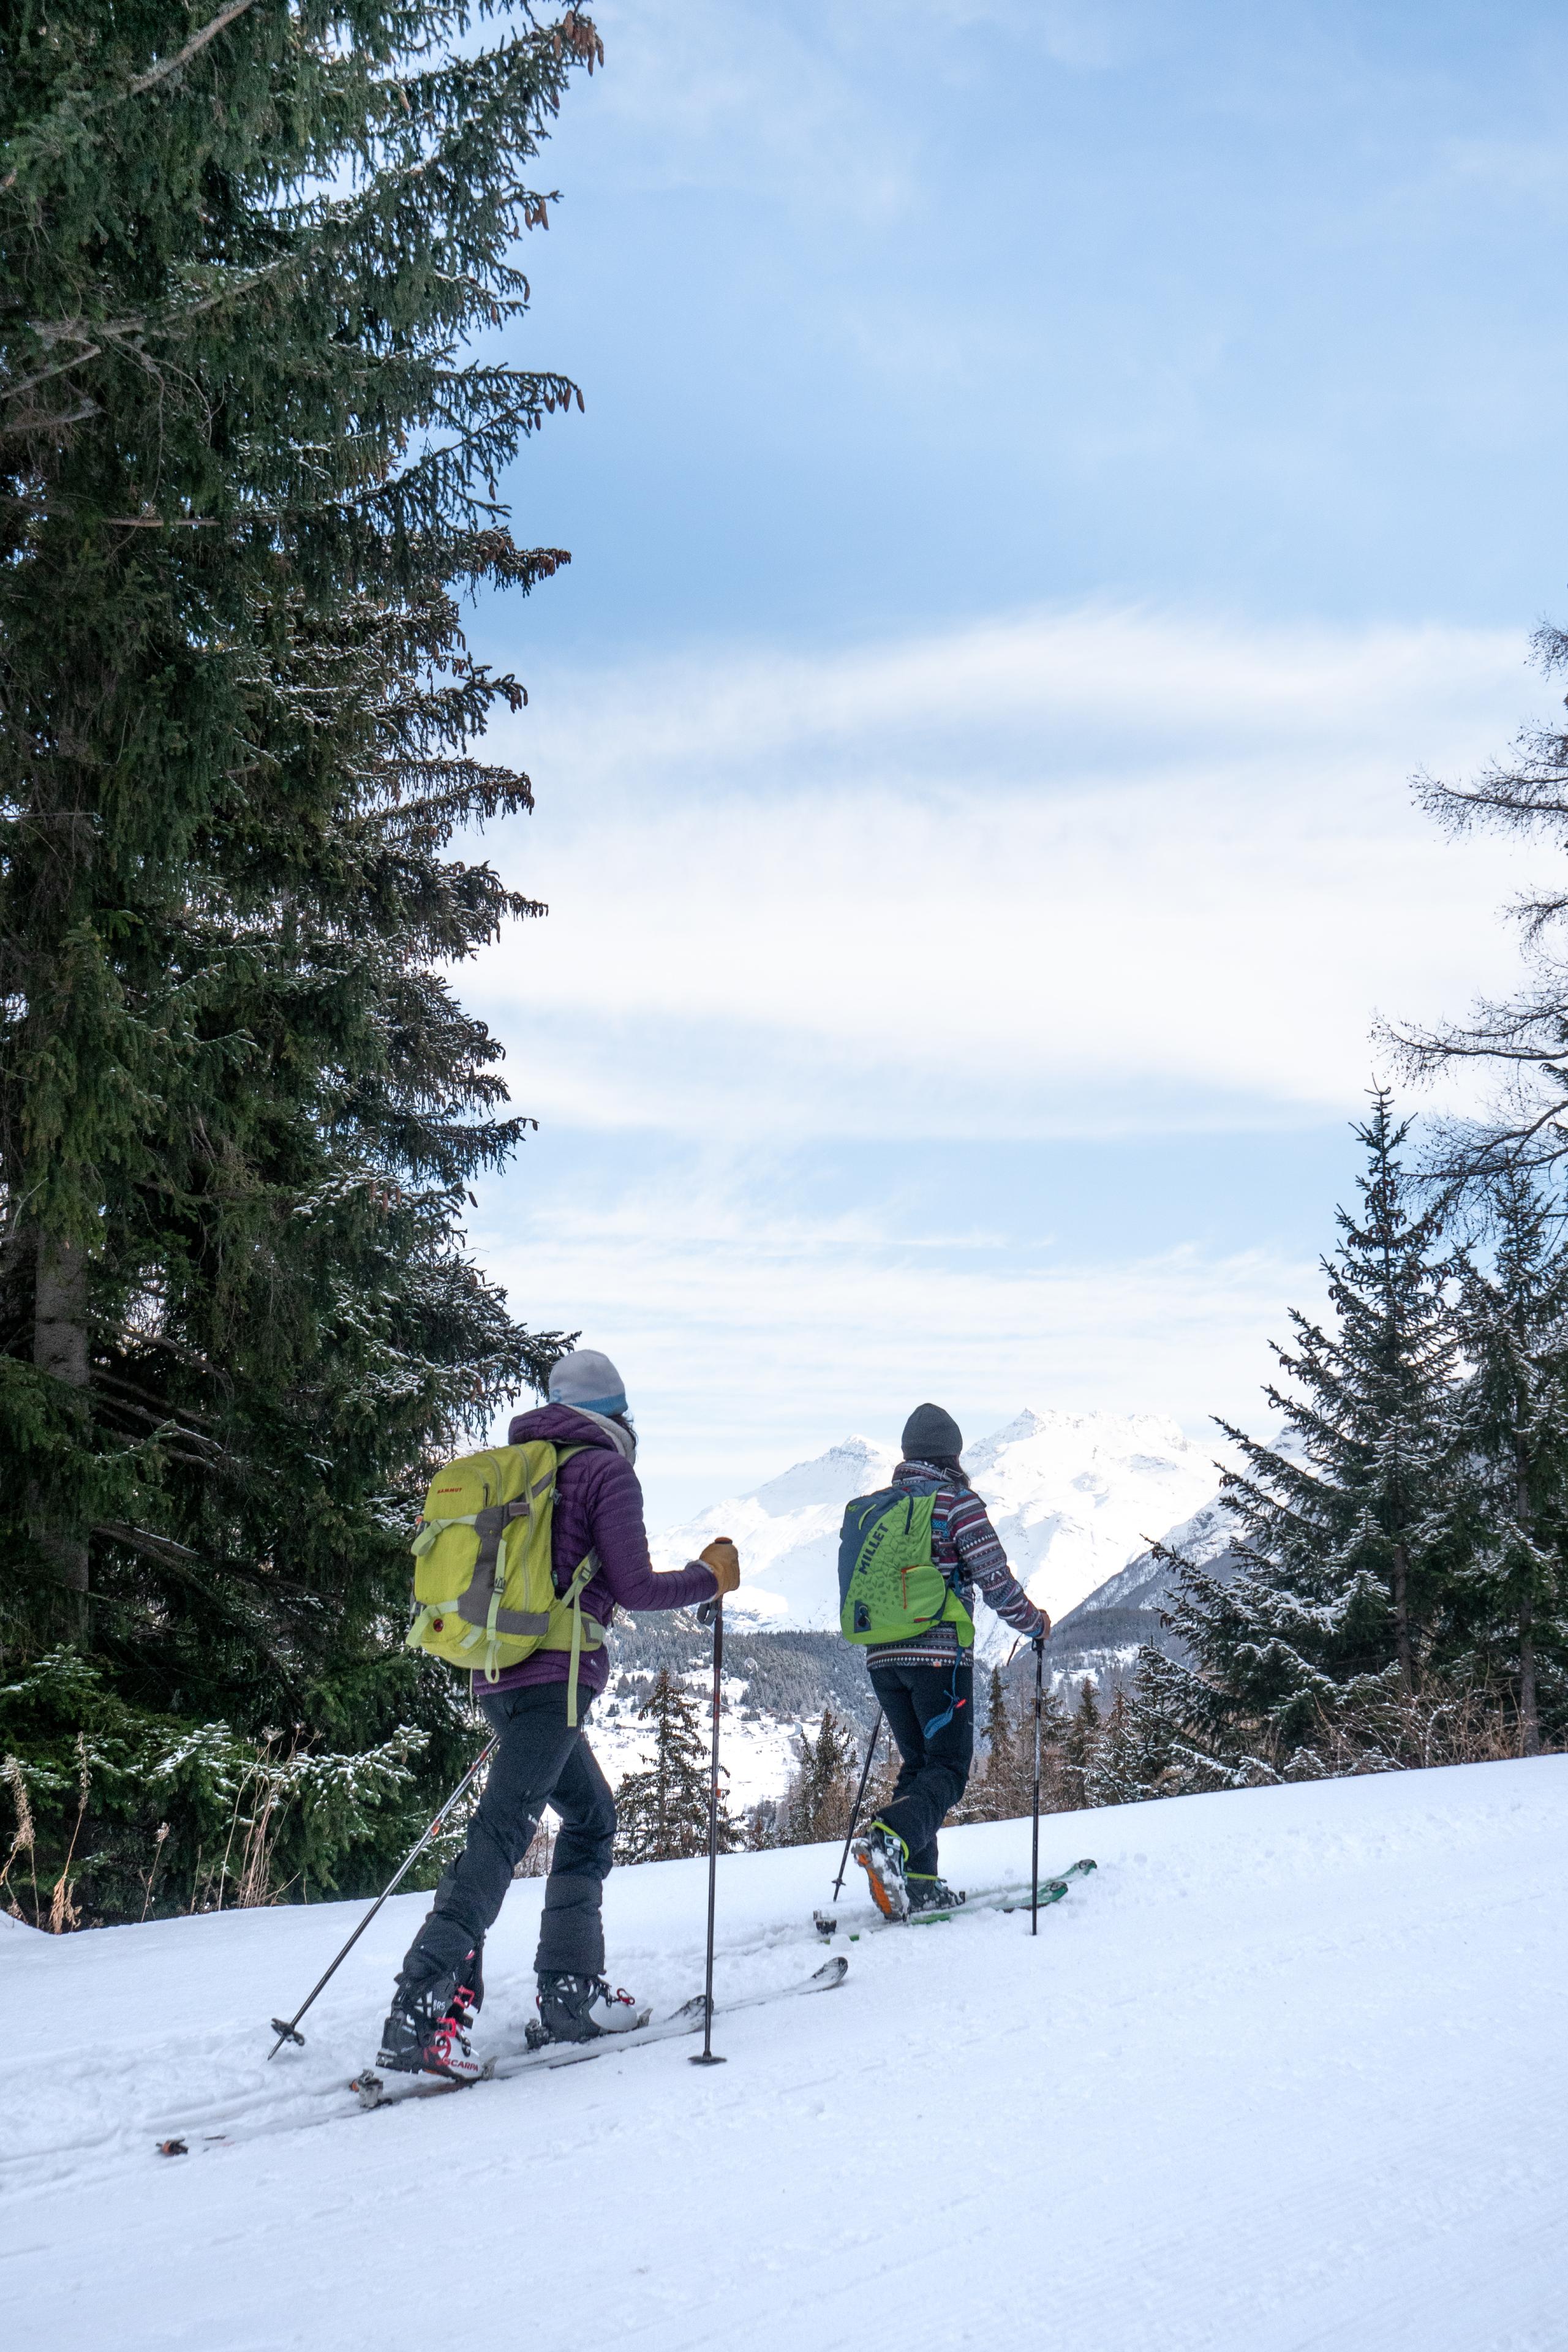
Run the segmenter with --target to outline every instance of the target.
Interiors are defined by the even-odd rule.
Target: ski
[[[994,1909],[1009,1912],[1031,1908],[1030,1890],[1026,1883],[1023,1886],[979,1892],[949,1909],[934,1909],[910,1915],[908,1925],[921,1926],[950,1921],[973,1911]],[[1038,1902],[1040,1908],[1063,1900],[1069,1890],[1069,1881],[1087,1877],[1098,1867],[1093,1860],[1085,1858],[1068,1866],[1066,1870],[1038,1883]]]
[[[548,2043],[537,2051],[500,2053],[487,2063],[481,2074],[466,2083],[424,2074],[379,2074],[373,2069],[364,2069],[348,2084],[366,2111],[477,2086],[480,2082],[512,2079],[522,2074],[584,2063],[606,2055],[701,2032],[705,2016],[705,1996],[700,1992],[667,2017],[622,2033],[604,2035],[585,2043]],[[834,1989],[844,1981],[848,1967],[847,1957],[838,1956],[826,1962],[804,1981],[715,2005],[715,2015],[725,2017],[781,2000]]]
[[[911,1914],[907,1919],[894,1922],[875,1916],[859,1929],[847,1931],[851,1939],[896,1926],[921,1927],[952,1922],[981,1911],[1000,1910],[1006,1912],[1030,1909],[1031,1891],[1027,1883],[968,1894],[963,1904]],[[1086,1878],[1097,1869],[1094,1860],[1081,1859],[1055,1875],[1038,1882],[1038,1905],[1043,1908],[1061,1901],[1068,1895],[1071,1880]],[[838,1931],[837,1916],[819,1910],[812,1915],[816,1932],[826,1943]]]

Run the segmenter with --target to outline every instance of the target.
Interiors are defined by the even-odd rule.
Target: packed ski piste
[[[16,2126],[1,2156],[14,2307],[37,2305],[51,2346],[422,2348],[442,2326],[519,2328],[542,2352],[609,2333],[651,2347],[963,2344],[1006,2333],[1087,2352],[1542,2352],[1568,2343],[1560,2315],[1562,2044],[1568,1759],[1551,1758],[1127,1805],[1089,1815],[1033,1817],[943,1831],[973,1762],[975,1611],[983,1602],[1033,1655],[1037,1724],[1047,1621],[1010,1570],[948,1414],[928,1402],[910,1415],[890,1484],[846,1508],[837,1570],[841,1632],[863,1654],[879,1711],[843,1844],[719,1855],[723,1602],[740,1579],[736,1547],[720,1537],[679,1571],[651,1569],[626,1391],[607,1357],[580,1349],[498,1445],[438,1471],[414,1535],[414,1642],[468,1677],[489,1738],[376,1902],[242,1910],[56,1939],[0,1920],[0,1963],[12,1999]],[[696,1610],[712,1630],[708,1854],[610,1872],[616,1808],[590,1744],[616,1608]],[[468,1807],[464,1842],[429,1899],[398,1891],[451,1814]],[[547,1804],[561,1822],[547,1877],[513,1879]],[[873,1762],[885,1738],[899,1763],[867,1815]]]

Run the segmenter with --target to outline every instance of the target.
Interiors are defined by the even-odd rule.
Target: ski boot
[[[479,1952],[469,1952],[461,1970],[429,1979],[417,1987],[409,1987],[400,1976],[391,2011],[384,2023],[377,2063],[395,2071],[431,2073],[462,2084],[479,2080],[486,2072],[485,2063],[474,2056],[469,2033],[483,1995]]]
[[[605,1978],[559,1971],[539,1972],[537,2003],[541,2014],[524,2029],[529,2050],[538,2050],[552,2042],[584,2042],[603,2036],[629,2032],[647,2024],[651,2011],[622,1989],[612,1993]]]
[[[907,1882],[910,1916],[930,1912],[951,1912],[966,1902],[966,1893],[952,1890],[939,1875],[907,1873]]]
[[[903,1921],[910,1915],[910,1898],[905,1874],[906,1851],[903,1841],[877,1821],[868,1832],[854,1840],[851,1850],[854,1860],[867,1872],[872,1901],[889,1922]]]

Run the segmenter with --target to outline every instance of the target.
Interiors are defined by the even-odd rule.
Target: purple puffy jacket
[[[711,1570],[698,1562],[674,1572],[655,1572],[650,1562],[639,1480],[607,1433],[571,1407],[551,1404],[515,1415],[508,1430],[509,1444],[542,1440],[585,1448],[560,1466],[552,1523],[552,1565],[557,1590],[564,1590],[590,1549],[597,1552],[600,1568],[583,1592],[583,1609],[607,1628],[617,1605],[634,1611],[660,1611],[694,1606],[713,1597],[719,1586]],[[477,1695],[568,1679],[569,1653],[542,1650],[489,1682],[480,1671],[472,1677]],[[603,1647],[581,1654],[578,1685],[585,1696],[602,1692],[608,1677],[608,1652]]]

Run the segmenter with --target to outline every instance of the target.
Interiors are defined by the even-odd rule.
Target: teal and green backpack
[[[458,1666],[483,1670],[489,1680],[542,1649],[569,1650],[568,1724],[575,1726],[578,1666],[581,1650],[601,1647],[605,1635],[591,1613],[584,1619],[580,1595],[599,1567],[594,1551],[579,1565],[564,1594],[556,1592],[552,1564],[552,1514],[559,1465],[582,1449],[535,1440],[459,1457],[439,1470],[431,1483],[414,1541],[416,1618],[405,1640]]]
[[[840,1625],[846,1640],[863,1645],[894,1643],[920,1634],[940,1621],[954,1624],[961,1648],[972,1647],[975,1633],[970,1612],[952,1588],[947,1572],[934,1561],[932,1543],[935,1487],[922,1494],[906,1486],[889,1488],[851,1501],[845,1513],[839,1551]]]

